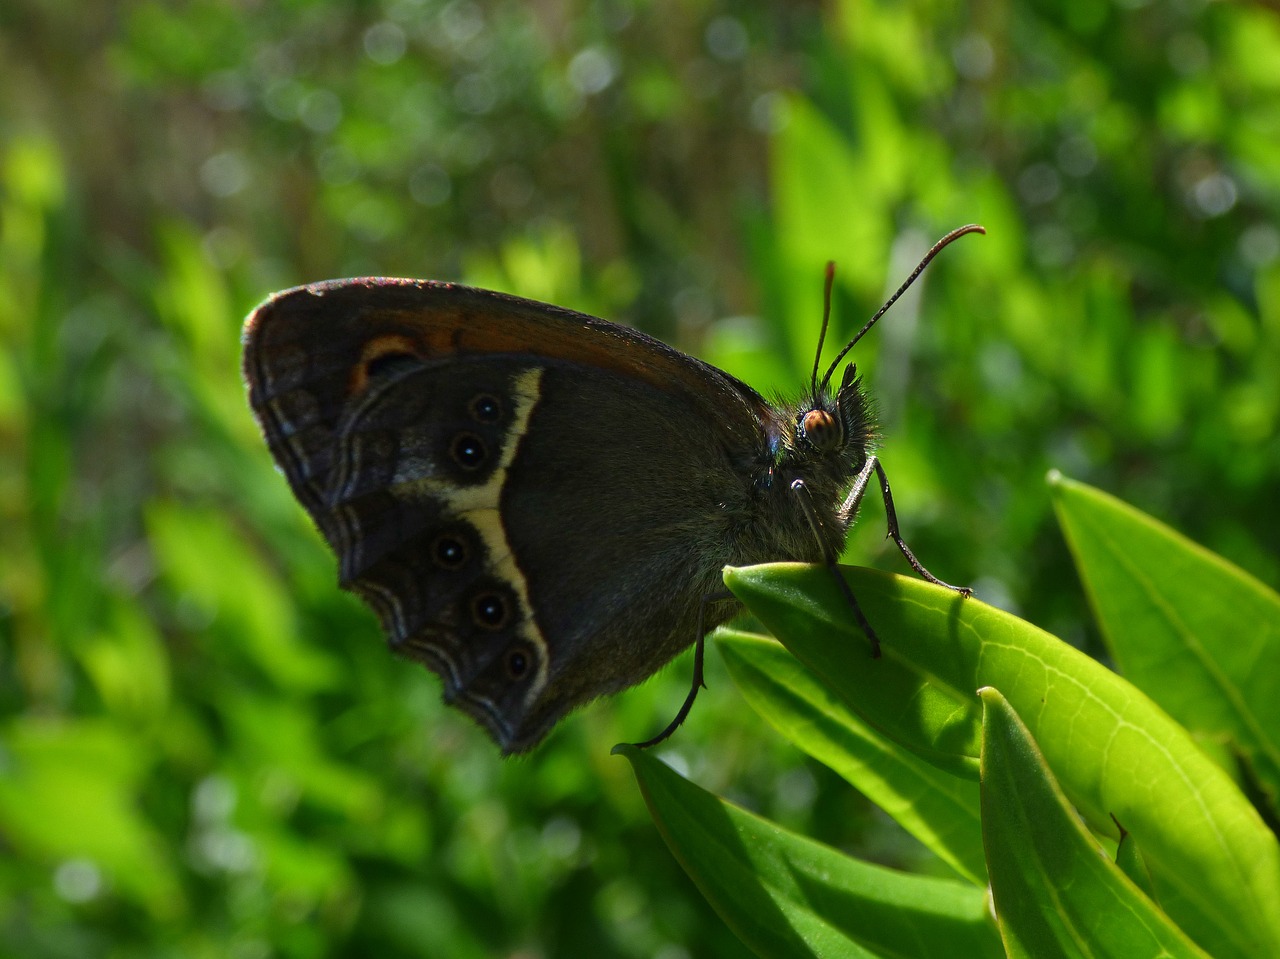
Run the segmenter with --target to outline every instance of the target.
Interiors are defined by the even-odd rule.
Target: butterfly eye
[[[484,442],[473,433],[463,432],[456,436],[451,446],[451,454],[454,460],[463,468],[469,470],[478,469],[484,462],[487,456],[487,452]]]
[[[498,630],[505,626],[509,618],[509,606],[507,600],[498,593],[490,592],[484,592],[474,597],[471,602],[471,610],[473,618],[477,625],[490,630]]]
[[[446,533],[438,536],[434,541],[432,548],[432,554],[437,565],[445,569],[455,570],[465,565],[469,557],[469,551],[464,540],[453,534]]]
[[[495,423],[502,417],[502,404],[496,396],[486,393],[481,393],[473,398],[469,406],[469,410],[473,418],[482,423]]]
[[[836,418],[828,411],[821,409],[810,409],[802,418],[801,425],[803,436],[810,444],[820,450],[827,450],[834,449],[840,442],[842,438],[842,431]]]

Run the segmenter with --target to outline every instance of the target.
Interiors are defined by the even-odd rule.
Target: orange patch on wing
[[[368,383],[370,368],[378,361],[388,356],[401,355],[418,357],[421,353],[419,344],[411,337],[401,334],[387,334],[367,340],[361,352],[360,361],[352,367],[349,394],[353,395],[363,392]]]

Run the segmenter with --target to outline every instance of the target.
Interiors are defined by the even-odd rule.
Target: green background
[[[608,747],[660,729],[684,695],[687,658],[643,687],[574,715],[532,756],[504,761],[477,727],[440,704],[437,679],[388,655],[370,614],[335,588],[335,565],[271,464],[244,402],[237,345],[241,318],[272,290],[322,278],[374,274],[460,279],[630,322],[730,370],[764,391],[798,392],[813,358],[825,260],[838,261],[834,340],[856,330],[937,236],[966,221],[984,222],[990,236],[962,239],[854,352],[883,416],[883,455],[906,538],[931,570],[1095,653],[1099,649],[1042,481],[1050,466],[1119,494],[1275,585],[1280,524],[1280,17],[1267,3],[904,3],[502,2],[69,4],[15,0],[0,10],[0,872],[0,954],[19,956],[607,956],[682,959],[742,954],[655,836],[627,766]],[[885,864],[946,873],[838,777],[781,744],[747,708],[712,656],[708,691],[663,755],[697,781],[788,826]],[[905,570],[870,503],[850,540],[847,561]]]

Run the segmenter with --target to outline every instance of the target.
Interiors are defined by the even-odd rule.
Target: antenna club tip
[[[833,279],[835,274],[836,264],[834,260],[830,260],[826,262],[825,271],[825,275],[827,279]]]

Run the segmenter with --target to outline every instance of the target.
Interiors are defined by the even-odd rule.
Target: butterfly
[[[702,683],[704,633],[735,613],[720,580],[722,567],[783,560],[823,563],[833,571],[856,620],[879,656],[879,640],[835,565],[862,498],[873,479],[884,498],[890,535],[918,575],[946,587],[916,559],[900,535],[886,473],[874,453],[876,431],[867,393],[852,363],[833,381],[842,360],[944,246],[981,226],[969,224],[940,239],[902,286],[818,376],[829,315],[833,267],[828,266],[822,328],[809,387],[795,402],[772,403],[737,378],[635,330],[556,306],[450,283],[380,278],[326,281],[279,292],[251,313],[244,330],[244,370],[251,409],[288,484],[338,558],[340,586],[360,597],[375,613],[393,651],[420,661],[443,678],[445,700],[475,718],[506,754],[531,749],[568,711],[639,682],[696,642],[693,684],[677,717],[645,746],[664,740],[685,718]]]

